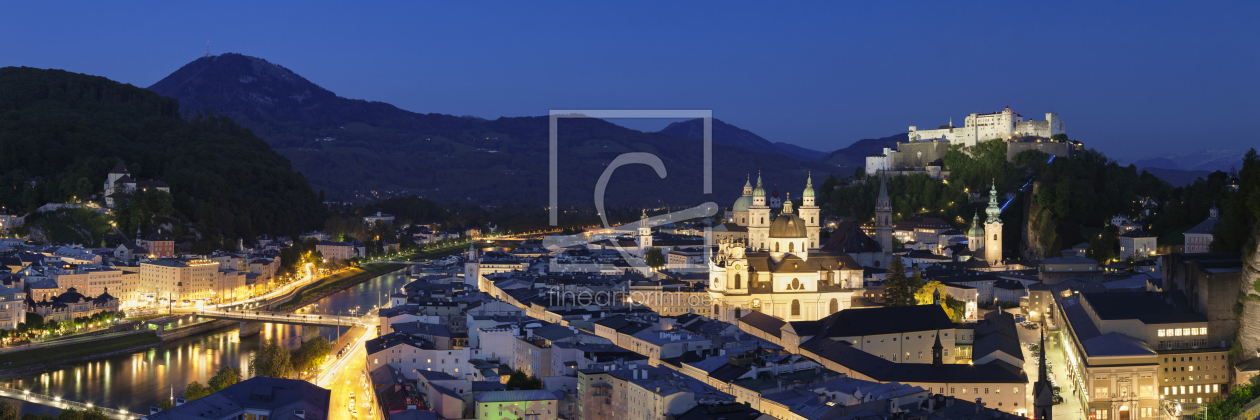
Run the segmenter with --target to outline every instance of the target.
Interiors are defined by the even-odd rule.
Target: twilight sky
[[[931,128],[974,112],[993,112],[1005,106],[1040,121],[1046,112],[1060,112],[1070,136],[1121,160],[1206,148],[1243,148],[1258,145],[1250,129],[1260,108],[1260,31],[1253,21],[1260,11],[1258,2],[1026,2],[1004,3],[906,2],[733,3],[623,2],[440,2],[383,6],[358,2],[215,2],[107,2],[4,4],[0,10],[0,65],[54,68],[99,75],[144,88],[203,54],[208,40],[213,53],[236,52],[275,62],[342,96],[388,102],[408,110],[484,117],[542,115],[552,108],[708,108],[718,118],[768,138],[828,152],[861,139],[903,133],[909,125]]]

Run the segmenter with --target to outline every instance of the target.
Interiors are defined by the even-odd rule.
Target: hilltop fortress
[[[911,141],[919,141],[935,139],[939,140],[943,139],[955,144],[960,144],[965,147],[971,147],[982,141],[999,140],[1018,140],[1024,138],[1034,138],[1049,139],[1058,134],[1065,134],[1064,122],[1057,113],[1046,113],[1046,121],[1025,121],[1024,117],[1007,107],[1003,111],[984,114],[972,113],[965,118],[963,127],[953,127],[952,122],[948,125],[943,125],[933,130],[918,130],[916,126],[908,126],[908,136]]]
[[[1011,160],[1022,151],[1037,150],[1047,154],[1068,157],[1083,146],[1079,142],[1065,141],[1062,136],[1055,140],[1056,135],[1065,134],[1065,123],[1057,113],[1046,113],[1046,121],[1029,121],[1008,107],[1002,111],[983,114],[972,113],[965,118],[963,127],[954,127],[952,123],[930,130],[920,130],[915,126],[908,126],[908,142],[896,144],[896,148],[886,147],[883,153],[867,156],[865,171],[872,175],[880,171],[888,171],[890,175],[922,171],[935,178],[947,176],[948,172],[943,172],[940,160],[953,144],[971,148],[981,142],[1000,140],[1008,142],[1007,159]]]

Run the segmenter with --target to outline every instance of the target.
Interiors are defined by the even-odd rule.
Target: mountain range
[[[487,203],[546,203],[548,195],[548,118],[544,116],[489,119],[407,111],[386,103],[345,98],[323,88],[284,67],[255,57],[231,53],[197,58],[147,89],[179,100],[181,111],[191,117],[197,113],[225,115],[265,140],[332,200],[380,190],[403,191],[441,200],[471,200]],[[665,180],[658,179],[647,167],[633,166],[618,170],[608,190],[607,201],[614,204],[694,204],[702,182],[700,159],[702,130],[701,120],[677,122],[658,132],[643,132],[594,119],[565,119],[559,126],[559,200],[563,203],[590,203],[595,182],[614,158],[625,152],[652,152],[666,163],[668,174]],[[812,172],[819,183],[830,173],[849,176],[884,139],[864,140],[848,148],[826,153],[783,143],[773,143],[749,131],[715,119],[713,124],[714,200],[724,203],[736,196],[750,174],[756,172],[788,191],[802,190],[807,172]]]
[[[1180,186],[1190,184],[1199,178],[1206,178],[1208,174],[1217,171],[1229,172],[1242,167],[1242,158],[1246,151],[1242,149],[1201,149],[1203,150],[1164,154],[1134,160],[1130,162],[1140,170],[1144,170],[1174,185]]]

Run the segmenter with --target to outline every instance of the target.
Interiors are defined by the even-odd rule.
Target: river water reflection
[[[204,385],[223,365],[228,364],[241,368],[243,375],[248,377],[248,361],[264,339],[278,339],[286,348],[294,349],[300,346],[302,327],[277,324],[266,324],[261,334],[241,340],[235,326],[168,342],[144,351],[74,364],[40,374],[6,381],[9,386],[75,401],[147,414],[148,408],[173,394],[178,396],[190,381],[198,381]],[[382,275],[321,300],[311,311],[345,314],[356,310],[360,314],[369,311],[379,303],[385,303],[389,293],[404,285],[408,278],[405,269]],[[56,414],[59,409],[11,400],[23,412]],[[332,340],[346,330],[333,327],[319,327],[320,334]]]

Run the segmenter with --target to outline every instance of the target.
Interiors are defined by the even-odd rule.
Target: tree
[[[894,256],[889,265],[888,272],[884,282],[885,289],[884,300],[886,306],[908,306],[913,304],[914,295],[911,291],[909,281],[905,275],[905,268],[901,259],[899,256]]]
[[[264,376],[280,378],[289,378],[294,370],[291,364],[289,352],[285,350],[274,340],[269,340],[250,359],[249,370],[252,376]]]
[[[918,305],[924,305],[933,304],[938,292],[941,299],[940,305],[947,315],[952,319],[957,319],[957,315],[949,305],[946,286],[938,281],[932,281],[927,283],[915,293],[915,299]]]
[[[42,414],[26,413],[22,415],[21,420],[54,420],[54,417],[48,414]]]
[[[293,368],[301,372],[313,371],[324,364],[331,349],[331,345],[326,338],[320,336],[303,343],[299,349],[295,350],[291,358]]]
[[[195,380],[189,384],[184,391],[181,396],[190,401],[206,396],[213,392]]]
[[[645,263],[650,267],[654,269],[658,269],[666,265],[666,260],[660,248],[652,247],[646,251],[644,258]]]
[[[533,390],[542,389],[543,385],[539,378],[529,375],[517,368],[510,376],[507,383],[505,385],[508,390]]]
[[[19,413],[16,407],[15,407],[7,400],[0,400],[0,420],[19,420]]]
[[[216,375],[209,380],[207,384],[211,392],[217,392],[241,381],[241,371],[236,367],[229,365],[224,365],[216,374]]]

